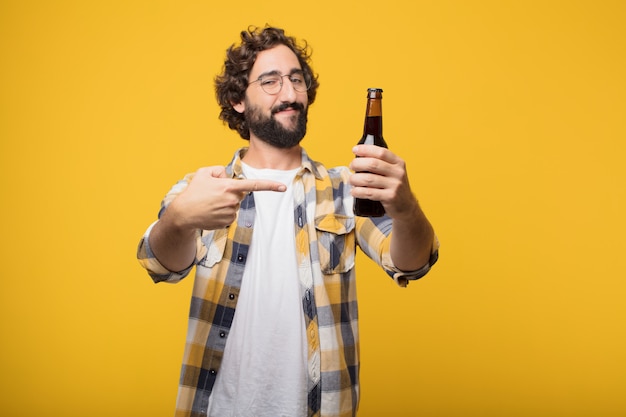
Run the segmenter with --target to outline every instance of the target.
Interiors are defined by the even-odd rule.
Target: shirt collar
[[[242,147],[236,151],[232,161],[226,169],[228,174],[233,178],[243,178],[242,159],[247,151],[248,147]],[[320,167],[318,163],[310,159],[304,148],[302,148],[302,162],[301,169],[296,176],[301,176],[307,171],[313,174],[318,179],[322,179],[322,174],[320,171]]]

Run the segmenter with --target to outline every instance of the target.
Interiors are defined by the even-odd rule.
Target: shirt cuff
[[[439,240],[435,235],[429,260],[423,267],[413,271],[404,271],[399,269],[394,265],[389,252],[386,253],[383,258],[383,265],[389,276],[401,287],[406,287],[410,281],[413,281],[421,278],[427,274],[438,259]]]
[[[137,252],[137,257],[141,266],[145,268],[152,279],[156,283],[163,282],[176,283],[185,278],[196,264],[197,259],[188,267],[181,271],[171,271],[163,266],[157,259],[152,250],[149,243],[149,238],[151,230],[157,222],[156,221],[150,225],[139,244]]]

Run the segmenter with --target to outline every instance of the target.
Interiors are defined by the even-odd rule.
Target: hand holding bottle
[[[411,216],[418,207],[417,202],[410,187],[407,174],[405,161],[388,149],[373,145],[357,145],[352,149],[356,157],[351,163],[349,168],[356,172],[351,176],[352,194],[356,199],[377,202],[381,204],[388,215],[394,219],[404,216]]]

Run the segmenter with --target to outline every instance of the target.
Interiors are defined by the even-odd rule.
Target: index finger
[[[232,191],[244,192],[265,191],[269,191],[284,192],[286,189],[286,185],[282,183],[274,181],[268,180],[259,180],[242,179],[238,180],[235,180],[232,186]]]
[[[388,149],[380,146],[372,145],[361,144],[353,147],[352,152],[358,157],[369,157],[379,159],[389,163],[392,163],[396,162],[397,156],[392,152]]]

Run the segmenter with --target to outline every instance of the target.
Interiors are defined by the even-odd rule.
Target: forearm
[[[153,253],[161,265],[169,270],[174,272],[181,271],[187,268],[194,262],[196,251],[196,230],[192,228],[188,228],[182,227],[176,223],[175,216],[170,213],[166,210],[159,221],[155,224],[151,231],[149,238],[150,247]]]
[[[409,212],[402,215],[401,217],[393,218],[393,222],[390,246],[390,254],[395,266],[399,269],[405,271],[413,271],[421,268],[429,262],[433,246],[434,236],[434,231],[429,221],[417,203],[415,207]]]

